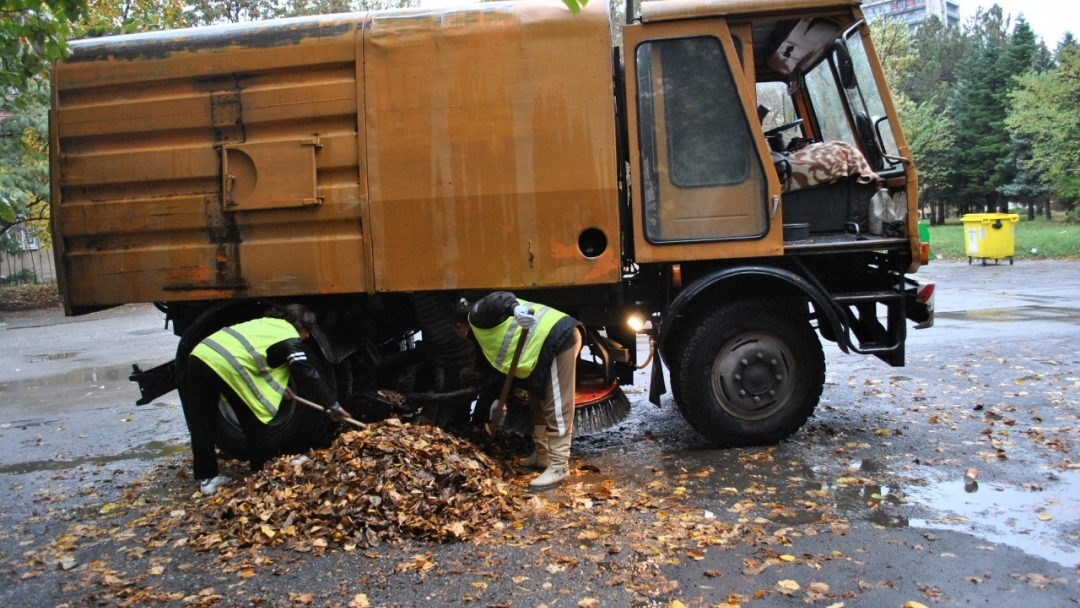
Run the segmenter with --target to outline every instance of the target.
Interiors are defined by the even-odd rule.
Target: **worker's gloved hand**
[[[514,309],[514,316],[516,321],[519,326],[526,330],[530,330],[536,325],[537,319],[526,306],[518,305]]]
[[[351,417],[348,413],[339,403],[335,403],[331,408],[327,409],[327,412],[332,419],[336,422],[342,422]]]

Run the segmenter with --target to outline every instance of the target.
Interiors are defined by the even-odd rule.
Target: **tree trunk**
[[[1047,222],[1052,220],[1051,202],[1048,198],[1045,202],[1045,213]]]
[[[1027,202],[1028,214],[1028,220],[1032,222],[1035,218],[1035,204],[1032,200]]]

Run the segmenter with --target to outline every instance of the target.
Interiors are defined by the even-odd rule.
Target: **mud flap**
[[[656,357],[652,363],[652,370],[650,382],[649,401],[659,407],[661,404],[660,400],[661,396],[667,392],[667,389],[663,373],[663,365],[660,357]]]
[[[178,384],[175,371],[175,361],[170,361],[149,370],[141,370],[138,364],[132,364],[133,370],[128,380],[138,383],[141,395],[140,399],[136,401],[136,405],[145,405],[157,398],[177,388]]]

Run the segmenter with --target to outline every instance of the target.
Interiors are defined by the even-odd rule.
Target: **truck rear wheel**
[[[691,425],[706,438],[722,446],[745,446],[773,444],[791,435],[800,428],[814,411],[823,389],[825,366],[822,348],[809,322],[774,304],[762,301],[744,301],[731,304],[709,315],[691,334],[682,355],[678,372],[680,379],[680,410]]]

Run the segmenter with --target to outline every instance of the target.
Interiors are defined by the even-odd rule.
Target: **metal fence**
[[[0,286],[54,282],[56,277],[53,253],[51,249],[37,247],[12,253],[0,252]]]

